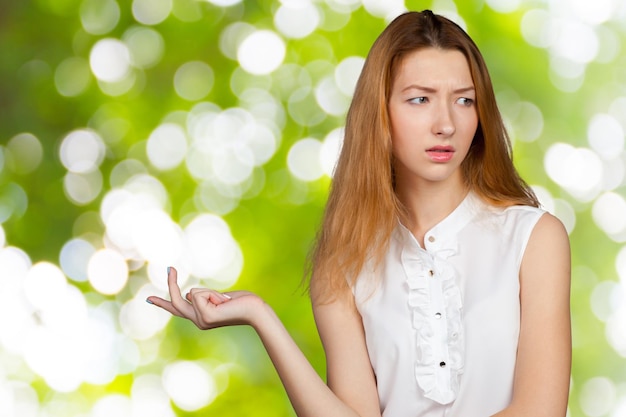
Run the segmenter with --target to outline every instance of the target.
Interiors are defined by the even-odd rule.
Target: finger
[[[225,302],[230,301],[232,298],[228,295],[214,290],[201,288],[194,288],[185,296],[191,303],[195,297],[200,297],[207,300],[212,303],[216,305],[221,304]]]
[[[187,294],[191,298],[193,307],[196,315],[198,327],[205,329],[212,328],[216,326],[220,320],[216,310],[218,306],[228,300],[215,290],[199,289],[193,289]]]
[[[181,292],[177,282],[177,273],[176,269],[172,267],[168,267],[168,285],[171,301],[172,306],[184,317],[190,318],[195,316],[193,308],[189,303],[182,298]]]
[[[159,297],[151,296],[146,299],[146,302],[161,308],[167,311],[173,315],[180,317],[184,317],[172,304],[172,303]]]

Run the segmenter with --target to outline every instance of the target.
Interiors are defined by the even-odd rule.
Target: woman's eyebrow
[[[403,92],[414,89],[431,93],[433,93],[437,92],[437,89],[432,87],[418,85],[416,84],[412,84],[402,89]],[[459,93],[463,93],[471,91],[475,91],[475,87],[473,86],[465,86],[467,87],[463,87],[453,90],[453,93],[457,94]]]

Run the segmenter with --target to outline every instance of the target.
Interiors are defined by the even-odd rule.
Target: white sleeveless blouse
[[[371,364],[376,375],[381,409],[383,417],[488,417],[508,406],[511,401],[520,323],[519,276],[520,263],[532,230],[544,211],[533,207],[515,206],[503,209],[487,205],[470,192],[454,211],[425,235],[423,249],[407,228],[399,225],[392,235],[387,255],[376,271],[364,267],[353,289],[358,310],[362,317]]]

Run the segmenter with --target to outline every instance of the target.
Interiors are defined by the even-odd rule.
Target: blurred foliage
[[[286,162],[291,145],[306,136],[320,140],[343,123],[343,115],[324,114],[319,123],[304,126],[290,117],[287,100],[299,81],[283,77],[280,69],[262,76],[243,72],[237,60],[226,57],[219,46],[221,33],[234,22],[246,22],[258,29],[275,30],[274,16],[281,3],[270,0],[236,2],[227,8],[206,1],[174,0],[171,13],[163,20],[149,26],[160,34],[164,43],[162,59],[149,68],[134,68],[135,83],[122,95],[108,95],[92,73],[85,88],[71,96],[60,94],[54,80],[59,67],[69,56],[87,60],[94,44],[102,38],[121,39],[129,28],[139,26],[129,0],[119,0],[119,18],[110,30],[90,35],[80,22],[85,0],[33,0],[0,2],[0,44],[3,53],[0,62],[0,204],[11,213],[2,223],[7,245],[23,249],[33,262],[59,263],[60,249],[71,239],[83,236],[97,247],[104,247],[105,226],[99,216],[104,195],[115,186],[111,175],[120,162],[130,158],[141,161],[149,174],[157,178],[167,190],[169,216],[182,224],[205,208],[198,204],[196,194],[199,183],[182,164],[172,170],[160,170],[149,164],[145,143],[154,129],[177,112],[190,112],[199,101],[186,100],[176,93],[173,82],[175,71],[187,61],[205,61],[213,70],[215,79],[209,94],[200,101],[214,103],[222,109],[240,106],[243,101],[232,86],[239,76],[244,86],[265,89],[282,103],[287,113],[280,134],[280,146],[269,161],[256,169],[254,178],[262,183],[262,191],[240,200],[233,210],[222,214],[244,255],[244,268],[235,286],[257,292],[271,304],[319,373],[324,374],[324,358],[304,289],[300,286],[305,260],[319,223],[330,179],[326,176],[308,183],[291,175]],[[588,62],[582,84],[568,92],[556,87],[550,70],[551,56],[548,50],[529,45],[520,29],[525,12],[550,2],[525,2],[509,13],[496,12],[481,0],[439,2],[406,0],[406,8],[457,11],[486,58],[499,99],[533,103],[540,110],[543,129],[536,140],[520,141],[513,130],[515,163],[531,185],[544,188],[553,198],[569,203],[576,223],[571,229],[573,261],[572,304],[574,348],[570,417],[582,417],[589,401],[581,399],[584,383],[599,376],[613,382],[610,407],[626,401],[626,366],[623,356],[609,343],[604,321],[592,311],[591,297],[600,282],[619,282],[615,261],[622,241],[611,239],[593,223],[592,200],[579,201],[549,178],[544,169],[544,153],[557,141],[586,147],[588,122],[595,113],[608,113],[608,102],[626,94],[626,59],[622,53],[609,62]],[[189,323],[172,319],[164,330],[152,339],[136,341],[142,352],[158,351],[131,371],[104,385],[83,383],[75,392],[56,392],[23,364],[6,372],[5,379],[22,380],[37,390],[39,406],[51,415],[67,415],[55,410],[55,402],[77,403],[72,415],[88,415],[99,398],[116,393],[129,395],[134,378],[147,372],[159,374],[167,363],[176,360],[195,360],[215,366],[231,362],[227,387],[208,406],[189,413],[173,405],[177,416],[224,415],[284,416],[294,415],[281,384],[254,333],[248,328],[229,328],[200,333]],[[319,28],[301,39],[286,39],[285,63],[308,68],[314,86],[345,58],[364,55],[387,22],[353,1],[342,9],[321,1],[315,3],[324,16]],[[106,144],[105,158],[99,168],[104,186],[95,198],[82,205],[67,197],[64,181],[67,171],[59,157],[61,142],[70,131],[88,127],[100,133]],[[23,172],[7,148],[10,139],[27,131],[40,141],[44,157],[34,170]],[[122,303],[132,296],[132,287],[112,296],[95,295],[88,282],[73,282],[93,305],[106,300]],[[618,46],[626,40],[625,22],[608,21],[604,26],[614,31]],[[145,267],[132,271],[129,286],[146,279]],[[19,355],[4,352],[0,343],[2,362],[21,360]],[[20,192],[10,194],[15,184],[26,193],[27,203],[19,205]],[[624,195],[623,178],[612,191]],[[502,106],[505,117],[511,123],[510,107]],[[605,409],[600,415],[618,416]],[[114,119],[118,125],[105,124]]]

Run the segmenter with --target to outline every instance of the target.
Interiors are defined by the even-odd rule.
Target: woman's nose
[[[451,136],[455,131],[455,126],[454,121],[452,115],[452,110],[446,105],[442,105],[436,110],[436,114],[435,119],[433,125],[433,133],[438,136],[442,136],[444,137]]]

